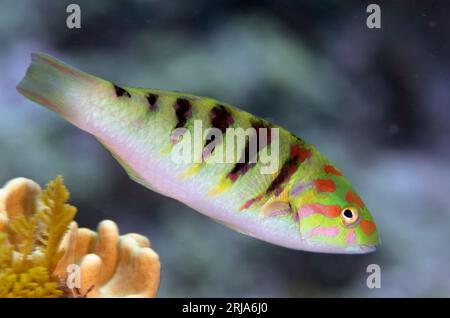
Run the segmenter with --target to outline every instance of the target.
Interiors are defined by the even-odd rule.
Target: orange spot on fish
[[[317,203],[313,203],[311,204],[307,204],[302,206],[298,211],[299,217],[301,218],[306,217],[310,215],[318,213],[330,218],[338,217],[340,214],[341,208],[337,205],[326,205]]]
[[[364,207],[364,204],[361,198],[351,190],[349,190],[346,195],[345,198],[346,201],[350,203],[353,203],[357,205],[362,208]]]
[[[320,192],[333,192],[336,190],[336,186],[333,180],[327,179],[318,179],[314,181],[314,185],[317,191]]]
[[[376,227],[375,223],[371,221],[365,220],[361,220],[360,224],[361,228],[366,235],[370,235],[375,231]]]
[[[291,157],[297,157],[298,162],[300,163],[307,159],[307,158],[311,156],[311,152],[307,149],[302,147],[298,147],[297,145],[292,145],[291,148]]]
[[[322,168],[324,168],[324,171],[328,174],[332,174],[338,176],[342,176],[342,173],[333,166],[331,165],[326,165]]]

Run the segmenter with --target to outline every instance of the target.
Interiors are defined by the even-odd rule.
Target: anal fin
[[[254,237],[253,235],[238,228],[238,227],[223,221],[221,221],[217,219],[213,218],[213,220],[220,224],[225,226],[235,231],[248,236]]]

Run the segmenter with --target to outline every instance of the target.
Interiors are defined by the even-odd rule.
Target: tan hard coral
[[[79,228],[74,219],[76,208],[66,203],[69,197],[69,193],[63,184],[62,177],[58,177],[43,190],[32,180],[21,178],[11,180],[0,191],[0,297],[155,297],[159,286],[160,264],[158,255],[151,249],[149,240],[144,236],[132,233],[120,236],[118,226],[112,221],[107,220],[100,223],[96,232],[86,228]]]

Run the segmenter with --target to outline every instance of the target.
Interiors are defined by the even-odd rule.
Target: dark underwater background
[[[120,1],[18,1],[1,0],[0,10],[0,183],[21,175],[43,184],[61,173],[72,194],[71,203],[80,208],[76,218],[80,225],[94,228],[103,218],[117,221],[122,233],[137,232],[149,237],[163,264],[159,297],[310,297],[323,296],[354,297],[450,296],[450,1],[255,1],[220,0]],[[376,219],[382,242],[380,249],[369,255],[327,255],[285,249],[237,233],[171,199],[160,196],[131,181],[121,167],[94,137],[76,128],[49,111],[25,99],[14,89],[26,70],[32,51],[47,52],[81,69],[123,85],[177,90],[213,97],[235,105],[283,126],[314,145],[341,169],[359,192]],[[71,30],[66,27],[66,6],[74,2],[81,6],[81,30]],[[381,268],[381,289],[369,289],[366,285],[366,266],[377,263]],[[381,29],[368,29],[366,7],[370,2],[381,6]]]

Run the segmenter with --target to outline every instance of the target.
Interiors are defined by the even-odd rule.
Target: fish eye
[[[359,215],[358,210],[354,207],[345,207],[341,212],[341,218],[344,225],[349,226],[356,224],[359,220]]]

